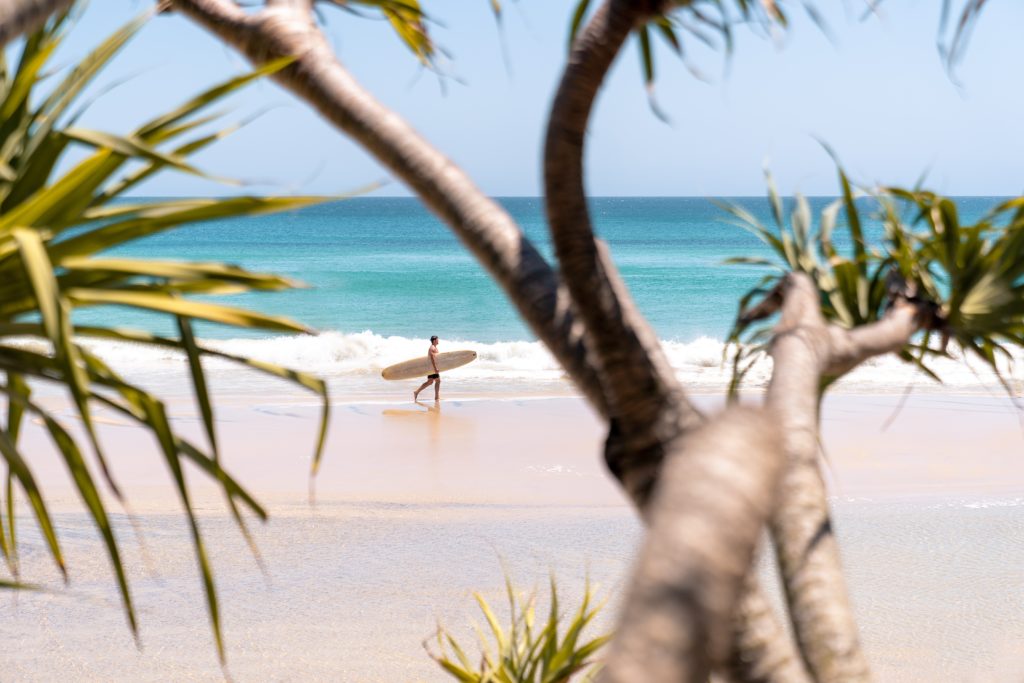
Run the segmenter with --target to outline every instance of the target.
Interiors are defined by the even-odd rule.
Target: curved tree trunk
[[[702,418],[686,399],[653,331],[636,309],[603,244],[594,238],[583,181],[583,157],[587,124],[598,90],[623,43],[638,23],[648,18],[662,4],[611,0],[601,6],[577,36],[552,107],[545,145],[545,197],[551,231],[564,278],[585,323],[589,341],[599,361],[601,377],[608,399],[611,427],[606,446],[606,462],[643,511],[656,509],[645,504],[656,482],[665,453],[680,435],[698,427]],[[736,611],[729,671],[738,680],[769,681],[803,681],[807,679],[798,655],[760,589],[756,577],[751,577]]]
[[[74,4],[74,0],[0,0],[0,49],[19,36],[33,31],[39,28],[46,20],[51,15],[69,8]]]
[[[619,626],[599,679],[602,683],[706,683],[712,670],[722,668],[730,657],[733,617],[749,570],[760,533],[773,505],[783,457],[778,430],[764,410],[732,407],[686,436],[667,445],[668,455],[651,502],[650,525],[624,604]]]
[[[787,463],[780,485],[779,505],[772,515],[770,526],[795,633],[808,668],[819,682],[870,681],[866,660],[861,649],[840,561],[839,550],[829,515],[824,485],[818,465],[818,391],[820,359],[813,335],[787,330],[775,336],[772,350],[775,366],[768,390],[767,405],[776,416],[781,429]]]
[[[780,498],[770,523],[794,630],[807,666],[818,682],[869,681],[871,677],[849,601],[819,464],[819,397],[822,377],[839,377],[870,357],[902,349],[916,331],[931,323],[929,309],[925,304],[908,300],[902,281],[890,282],[891,307],[882,320],[850,330],[827,324],[821,313],[818,290],[806,274],[791,272],[781,286],[781,318],[774,333],[771,350],[774,366],[766,400],[781,428],[788,462],[780,484]]]
[[[653,9],[650,3],[613,0],[601,5],[575,40],[549,116],[544,155],[545,200],[550,227],[563,278],[584,321],[589,343],[595,352],[612,422],[606,457],[610,469],[623,480],[632,497],[642,500],[647,496],[663,457],[663,445],[677,437],[676,429],[690,429],[700,424],[700,416],[685,398],[653,330],[636,309],[610,258],[593,235],[583,181],[583,156],[587,123],[598,91],[621,46],[638,22],[649,17]]]
[[[801,657],[768,600],[758,580],[756,565],[752,562],[738,607],[733,616],[732,639],[732,649],[723,669],[730,681],[746,683],[809,683],[811,679],[808,675]]]

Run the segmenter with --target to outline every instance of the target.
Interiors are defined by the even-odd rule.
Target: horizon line
[[[768,195],[760,194],[753,195],[739,194],[680,194],[678,195],[588,195],[586,199],[703,199],[724,198],[747,199],[767,199]],[[301,196],[330,198],[331,194],[290,194],[254,193],[254,195],[200,195],[174,194],[160,195],[156,194],[136,195],[126,195],[118,198],[123,199],[222,199],[241,196],[253,196],[280,197]],[[422,202],[422,198],[415,195],[366,195],[338,196],[335,201],[408,199]],[[1011,194],[943,194],[944,197],[960,199],[1001,199],[1014,198],[1020,196]],[[545,195],[486,195],[491,199],[543,199]],[[808,199],[835,199],[841,196],[837,194],[801,194]],[[794,198],[796,194],[780,195],[782,199]]]

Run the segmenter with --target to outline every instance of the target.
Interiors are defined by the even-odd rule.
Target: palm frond
[[[193,462],[222,489],[233,516],[248,540],[242,508],[265,520],[266,512],[222,467],[213,406],[201,360],[215,355],[292,383],[320,396],[324,408],[313,459],[314,474],[323,452],[327,421],[328,393],[323,380],[278,366],[209,349],[193,333],[193,320],[204,320],[239,328],[308,334],[311,330],[292,320],[217,303],[191,300],[190,295],[280,290],[300,286],[292,280],[222,264],[115,258],[102,253],[127,242],[197,222],[292,210],[324,201],[323,197],[238,197],[215,199],[125,202],[121,195],[155,173],[169,171],[206,175],[189,157],[224,137],[232,126],[185,141],[181,139],[217,119],[204,111],[244,86],[289,64],[288,58],[217,84],[124,135],[75,127],[69,112],[83,91],[147,20],[143,15],[114,32],[46,92],[40,92],[43,73],[66,32],[66,16],[59,15],[25,40],[16,69],[0,71],[0,371],[7,377],[0,389],[7,401],[7,419],[0,431],[0,460],[6,464],[6,504],[0,516],[0,553],[14,579],[2,585],[20,585],[14,499],[21,496],[26,502],[61,573],[67,572],[59,538],[29,457],[17,441],[24,414],[37,415],[60,456],[106,548],[131,630],[137,634],[137,617],[116,534],[104,503],[103,485],[116,496],[121,495],[91,416],[96,405],[124,414],[154,435],[161,455],[171,473],[192,533],[193,545],[219,656],[225,656],[214,575],[183,475],[182,461]],[[119,376],[83,343],[83,338],[103,338],[177,349],[188,361],[188,371],[211,455],[179,436],[160,398]],[[166,314],[177,326],[178,337],[160,337],[144,331],[74,324],[72,312],[86,306],[120,306]],[[63,386],[85,430],[88,449],[82,447],[53,414],[32,399],[31,383],[43,381]],[[85,147],[86,155],[62,174],[56,170],[71,147]],[[44,343],[26,348],[23,337]]]
[[[437,51],[436,47],[430,36],[427,28],[428,18],[421,6],[420,0],[326,0],[330,3],[357,15],[364,9],[375,10],[388,21],[395,33],[406,47],[425,65],[430,65]],[[500,5],[492,4],[496,12],[500,11]]]
[[[691,39],[716,52],[722,52],[727,60],[731,57],[735,40],[734,33],[736,25],[744,25],[768,34],[777,29],[787,30],[789,22],[785,0],[694,0],[690,2],[667,3],[664,12],[655,14],[634,30],[638,42],[643,79],[652,111],[662,120],[668,120],[657,104],[654,93],[656,74],[655,44],[650,35],[657,35],[672,52],[697,79],[708,80],[690,59],[687,45]],[[591,0],[577,0],[571,15],[568,42],[571,47],[591,7]],[[804,1],[800,3],[807,14],[824,33],[829,33],[823,19],[813,3]]]
[[[473,595],[487,625],[488,634],[478,629],[480,657],[478,666],[473,664],[462,647],[451,633],[440,626],[436,634],[437,652],[427,651],[446,673],[462,683],[488,683],[502,681],[529,683],[568,683],[578,675],[589,681],[599,667],[596,655],[612,636],[604,635],[591,638],[583,636],[602,608],[604,603],[594,604],[593,590],[588,580],[580,605],[567,623],[559,608],[558,590],[553,576],[550,583],[550,598],[548,616],[541,624],[537,623],[536,596],[532,594],[523,599],[506,576],[506,592],[509,613],[508,622],[504,625],[486,599],[480,594]]]
[[[787,223],[782,216],[782,203],[769,176],[767,181],[769,206],[776,225],[770,229],[742,207],[728,206],[730,213],[769,247],[773,259],[732,258],[729,262],[774,267],[777,273],[766,276],[744,296],[726,346],[733,355],[733,390],[739,386],[742,378],[759,356],[757,342],[765,336],[761,304],[787,272],[805,272],[817,286],[821,297],[821,310],[826,320],[849,329],[879,321],[897,296],[911,300],[930,311],[922,341],[914,340],[897,355],[936,380],[941,379],[924,361],[929,355],[945,354],[948,343],[981,360],[1004,386],[1008,384],[1003,371],[1013,355],[1009,349],[1024,346],[1024,210],[1024,197],[1000,202],[973,223],[965,224],[954,200],[921,188],[884,187],[869,193],[855,188],[840,166],[838,170],[840,197],[821,210],[817,230],[810,227],[809,205],[798,194],[795,199],[796,208]],[[841,209],[850,253],[841,254],[831,241]],[[864,226],[869,219],[882,225],[882,237],[871,245]],[[937,331],[938,348],[928,345]],[[826,387],[838,378],[826,378]]]

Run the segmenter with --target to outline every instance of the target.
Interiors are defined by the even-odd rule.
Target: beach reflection
[[[440,401],[436,401],[429,404],[423,401],[416,400],[415,403],[420,409],[401,409],[391,408],[382,410],[382,415],[390,417],[421,417],[425,416],[431,419],[432,422],[437,420],[440,416],[441,412],[441,405]]]
[[[427,435],[429,450],[432,456],[437,456],[441,435],[441,401],[427,402],[416,400],[417,409],[404,409],[392,408],[382,410],[382,416],[389,417],[426,420],[429,426]]]

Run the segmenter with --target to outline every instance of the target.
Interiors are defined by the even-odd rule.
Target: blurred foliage
[[[379,12],[389,23],[401,41],[417,58],[423,65],[430,65],[436,53],[436,47],[429,34],[427,27],[428,18],[423,11],[419,0],[323,0],[358,16],[365,16],[367,10]],[[499,6],[495,5],[495,12],[500,11]]]
[[[652,111],[660,118],[665,119],[654,98],[656,67],[653,34],[657,35],[697,79],[706,80],[705,75],[690,61],[686,47],[690,38],[711,50],[723,52],[728,60],[735,45],[735,26],[745,26],[765,36],[789,30],[794,6],[798,5],[824,35],[831,37],[831,31],[815,0],[665,0],[663,10],[635,29],[644,81]],[[964,54],[972,31],[988,0],[942,0],[938,42],[939,53],[950,74]],[[568,41],[570,48],[592,4],[592,0],[577,0],[571,17]],[[883,0],[863,0],[866,17],[877,13]]]
[[[951,72],[963,56],[970,38],[971,33],[982,11],[986,5],[987,0],[964,0],[959,13],[950,31],[950,18],[955,14],[954,6],[959,3],[954,0],[943,0],[940,21],[938,46],[940,54],[947,68]]]
[[[603,605],[593,605],[593,591],[588,581],[580,605],[560,635],[562,619],[555,580],[550,582],[550,606],[546,620],[538,624],[535,606],[536,596],[531,594],[524,602],[506,578],[506,590],[511,623],[503,627],[489,604],[479,593],[474,595],[489,627],[489,635],[477,628],[481,655],[476,666],[451,634],[440,627],[437,634],[438,653],[430,655],[448,674],[462,683],[567,683],[579,674],[583,680],[590,680],[597,670],[595,655],[611,639],[609,634],[586,640],[583,634]]]
[[[280,276],[252,273],[233,265],[103,257],[106,250],[187,224],[294,209],[322,201],[320,197],[240,197],[133,202],[121,196],[151,175],[169,169],[204,176],[188,158],[236,129],[237,125],[206,133],[217,116],[200,114],[229,94],[289,63],[282,59],[254,72],[222,82],[121,136],[74,125],[88,104],[80,101],[97,74],[140,29],[149,15],[133,20],[109,36],[61,77],[50,62],[72,23],[65,12],[23,41],[15,66],[0,61],[0,372],[6,378],[0,388],[7,400],[7,418],[0,432],[0,455],[6,466],[5,506],[0,511],[0,552],[15,583],[20,582],[19,551],[15,520],[15,497],[26,499],[54,562],[67,579],[67,570],[58,534],[33,471],[32,458],[19,447],[19,432],[26,413],[34,415],[52,441],[106,547],[132,631],[137,634],[136,612],[117,539],[95,471],[113,497],[124,502],[93,422],[97,406],[135,421],[151,433],[171,474],[189,523],[217,648],[223,659],[219,610],[213,575],[185,479],[184,462],[192,463],[219,485],[238,525],[251,543],[241,507],[264,520],[267,512],[220,465],[214,413],[203,369],[203,357],[215,356],[288,381],[317,394],[323,400],[323,414],[314,454],[314,472],[321,456],[327,422],[327,388],[320,379],[282,367],[206,348],[193,334],[193,320],[203,320],[239,328],[304,333],[310,330],[291,320],[219,304],[190,300],[188,296],[288,289],[297,284]],[[120,376],[81,340],[98,338],[177,349],[187,361],[197,408],[202,418],[208,449],[192,443],[177,432],[161,399]],[[167,315],[176,323],[178,337],[160,337],[141,330],[74,324],[75,309],[102,306],[126,307]],[[30,380],[50,382],[64,388],[82,428],[88,449],[66,428],[56,414],[34,399]]]
[[[735,38],[734,34],[735,26],[742,25],[770,34],[774,29],[788,29],[789,21],[785,1],[769,0],[684,0],[665,2],[663,11],[635,29],[640,55],[640,62],[651,108],[659,118],[665,119],[654,98],[656,71],[652,33],[658,36],[683,63],[696,78],[707,80],[689,58],[686,48],[688,40],[692,39],[712,50],[723,52],[727,58],[732,54]],[[570,48],[587,15],[593,0],[578,0],[570,22],[569,39]],[[800,3],[812,20],[824,30],[825,23],[811,0],[802,0]]]
[[[896,298],[903,297],[930,311],[930,321],[920,335],[898,354],[933,378],[942,381],[925,363],[927,356],[948,356],[950,342],[967,354],[979,358],[1010,391],[1001,368],[1013,358],[1009,347],[1024,347],[1024,197],[1002,202],[974,223],[963,224],[953,200],[925,190],[884,187],[869,193],[855,191],[845,173],[839,168],[840,197],[823,208],[815,229],[808,200],[797,194],[788,221],[770,175],[767,183],[773,226],[767,227],[742,207],[731,205],[726,207],[742,226],[763,241],[772,251],[771,259],[741,257],[729,259],[729,263],[762,266],[773,270],[741,299],[737,319],[728,339],[727,353],[732,352],[733,374],[729,392],[734,393],[750,369],[764,357],[773,330],[756,311],[758,304],[771,296],[787,272],[807,273],[820,291],[822,312],[827,321],[848,329],[879,321]],[[862,226],[871,218],[881,223],[884,232],[878,244],[870,245]],[[840,253],[832,242],[835,228],[846,231],[850,253]],[[825,387],[838,378],[825,378]],[[837,220],[840,210],[846,220]]]

